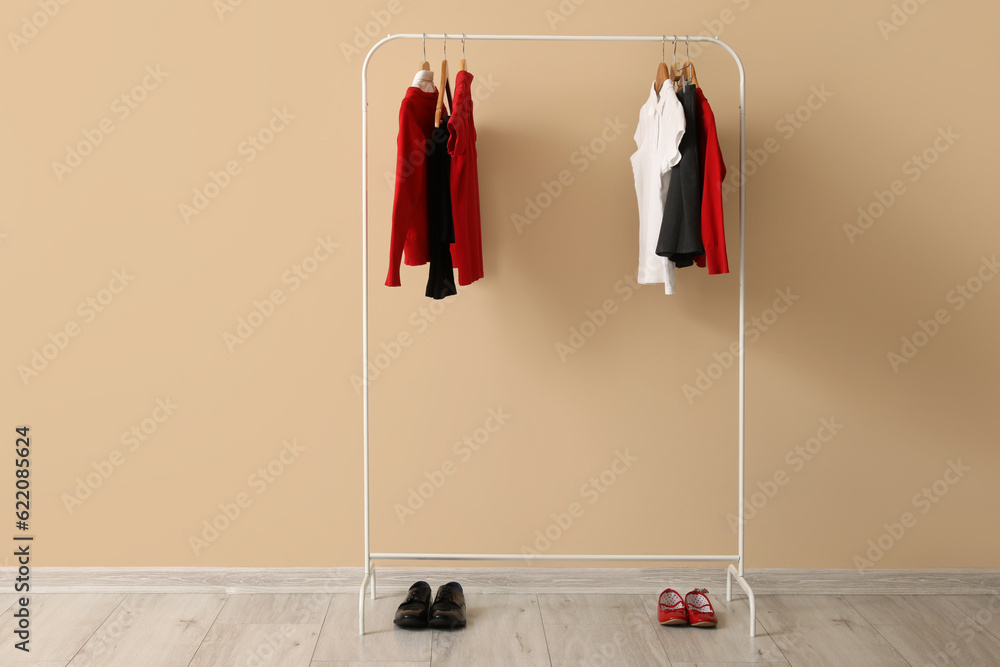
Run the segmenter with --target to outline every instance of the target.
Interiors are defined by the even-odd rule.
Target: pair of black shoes
[[[427,582],[419,581],[411,586],[405,599],[396,610],[393,623],[399,627],[411,629],[430,628],[448,630],[466,627],[466,607],[463,589],[459,583],[452,581],[440,587],[431,603],[431,588]]]

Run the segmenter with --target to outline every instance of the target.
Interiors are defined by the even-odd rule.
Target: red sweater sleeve
[[[706,254],[695,259],[698,266],[707,268],[710,275],[729,273],[725,236],[722,193],[721,187],[726,175],[726,169],[718,139],[714,114],[700,87],[698,92],[702,131],[701,135],[703,154],[704,182],[702,205],[702,238]]]
[[[426,141],[424,94],[418,89],[410,87],[400,109],[397,142],[397,157],[390,243],[389,267],[386,282],[386,286],[400,286],[400,267],[405,249],[406,264],[414,266],[426,264],[428,260],[427,234],[426,163],[425,159]]]

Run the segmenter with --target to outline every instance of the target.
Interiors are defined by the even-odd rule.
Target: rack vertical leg
[[[359,635],[364,636],[365,634],[365,599],[366,589],[369,582],[373,575],[373,572],[369,570],[365,574],[361,585],[359,597]]]
[[[370,579],[371,597],[372,601],[376,599],[376,573],[375,566],[371,566],[370,571]]]
[[[750,638],[756,637],[756,612],[755,595],[749,583],[737,569],[736,565],[730,564],[727,571],[727,601],[731,599],[731,583],[734,578],[741,588],[747,593],[750,610]]]

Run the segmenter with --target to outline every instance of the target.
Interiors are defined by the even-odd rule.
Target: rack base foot
[[[750,584],[739,571],[735,564],[730,564],[727,569],[727,602],[732,602],[732,583],[734,578],[747,595],[750,609],[750,638],[756,637],[756,614],[755,595]]]

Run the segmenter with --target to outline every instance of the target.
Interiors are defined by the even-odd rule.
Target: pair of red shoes
[[[707,596],[708,592],[706,589],[695,589],[682,598],[675,590],[668,588],[660,594],[658,604],[658,619],[661,625],[689,625],[697,627],[715,627],[717,623],[717,618],[713,608]]]

